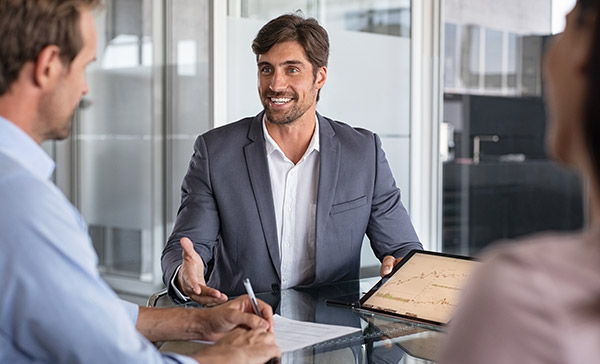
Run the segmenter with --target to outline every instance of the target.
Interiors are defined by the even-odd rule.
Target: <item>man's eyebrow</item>
[[[294,65],[303,64],[305,63],[299,60],[289,60],[284,62],[283,61],[282,65]]]
[[[279,64],[282,65],[302,65],[306,62],[304,62],[300,60],[288,60],[281,63]],[[257,63],[258,68],[259,67],[264,66],[272,66],[272,64],[268,62],[263,62],[265,61]]]

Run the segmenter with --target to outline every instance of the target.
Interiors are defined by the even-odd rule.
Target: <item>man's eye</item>
[[[289,68],[288,71],[288,73],[297,73],[300,71],[296,68]]]
[[[273,72],[271,71],[273,70],[269,67],[264,67],[262,68],[261,68],[260,72],[264,74],[269,73]]]

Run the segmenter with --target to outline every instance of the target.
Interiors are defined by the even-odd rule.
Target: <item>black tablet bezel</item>
[[[405,264],[416,254],[421,254],[445,257],[464,260],[475,261],[479,261],[473,257],[453,254],[429,251],[414,249],[409,252],[400,262],[396,264],[391,272],[382,278],[359,300],[357,309],[366,312],[374,313],[385,316],[395,318],[400,318],[412,322],[424,324],[435,327],[442,327],[446,325],[446,323],[439,322],[422,318],[392,312],[369,307],[363,307],[364,303],[373,295],[378,291],[380,287],[384,284]]]

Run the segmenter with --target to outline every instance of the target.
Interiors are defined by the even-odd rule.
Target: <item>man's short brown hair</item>
[[[306,56],[312,65],[314,78],[316,78],[317,72],[320,67],[326,67],[328,62],[329,50],[329,40],[327,32],[314,18],[305,18],[300,12],[282,15],[270,21],[260,29],[252,44],[252,49],[258,60],[259,55],[267,53],[273,46],[281,42],[294,41],[299,43],[303,48]]]
[[[56,45],[60,50],[60,57],[65,65],[70,65],[83,46],[83,41],[80,26],[80,11],[82,6],[91,9],[99,5],[100,0],[0,0],[0,95],[6,93],[17,78],[24,64],[30,61],[35,61],[41,50],[50,45]]]

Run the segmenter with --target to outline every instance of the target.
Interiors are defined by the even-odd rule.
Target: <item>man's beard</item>
[[[263,100],[263,104],[266,115],[267,121],[273,124],[280,125],[284,125],[292,123],[296,120],[300,118],[312,105],[312,104],[307,105],[298,103],[299,98],[297,94],[290,95],[286,95],[282,93],[269,93]],[[283,113],[283,115],[277,116],[277,113],[282,113],[279,111],[273,112],[270,108],[270,97],[290,97],[292,100],[289,102],[296,102],[290,109]],[[312,95],[316,89],[313,89]]]
[[[62,140],[66,139],[70,136],[72,128],[72,124],[74,120],[76,110],[74,110],[67,119],[65,119],[60,128],[56,128],[48,132],[45,139],[48,140]]]
[[[268,106],[265,106],[265,111],[267,120],[273,124],[282,125],[290,124],[299,118],[305,113],[308,108],[303,109],[297,104],[284,114],[279,116],[279,117],[275,115]]]
[[[46,127],[42,132],[42,136],[44,140],[64,140],[70,136],[73,122],[79,105],[79,99],[76,104],[71,106],[70,110],[66,110],[60,106],[65,104],[64,96],[58,90],[46,95],[40,100],[39,115]]]

